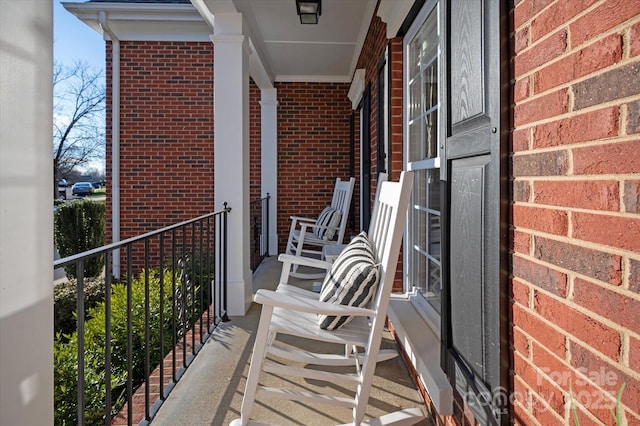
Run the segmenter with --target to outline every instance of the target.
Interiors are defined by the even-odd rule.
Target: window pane
[[[428,242],[429,248],[428,250],[429,254],[439,261],[441,260],[441,245],[440,222],[440,215],[428,214],[428,221],[429,229]]]
[[[424,112],[428,111],[432,108],[437,105],[438,101],[438,89],[437,80],[438,76],[437,71],[437,67],[438,65],[436,60],[428,67],[422,75],[423,79],[423,85],[424,101],[423,110]]]
[[[421,90],[420,79],[418,78],[410,84],[409,115],[409,119],[413,120],[421,116],[421,112],[422,97]]]
[[[441,282],[441,273],[440,266],[431,260],[428,260],[428,267],[429,279],[428,286],[425,293],[425,296],[430,305],[439,313],[441,308],[441,293],[442,289]]]
[[[430,169],[428,172],[428,176],[429,208],[430,209],[438,211],[441,211],[440,204],[440,178],[439,180],[440,173],[439,169]]]
[[[409,141],[410,141],[408,153],[409,161],[418,161],[423,159],[423,152],[421,140],[422,140],[422,128],[424,125],[423,120],[417,120],[409,125]]]
[[[437,127],[437,110],[429,114],[425,117],[424,150],[424,158],[434,158],[438,156],[438,143],[437,136],[438,138]]]
[[[412,252],[412,271],[413,285],[421,294],[425,295],[427,291],[427,285],[426,287],[427,279],[426,280],[427,272],[427,260],[425,256],[418,250],[414,249]]]
[[[407,42],[407,67],[406,92],[408,97],[405,112],[408,122],[408,129],[405,141],[409,167],[415,172],[408,230],[409,266],[408,284],[419,294],[423,296],[427,303],[421,304],[423,310],[433,306],[433,311],[440,313],[441,281],[441,261],[440,172],[437,161],[428,161],[439,158],[438,124],[440,103],[439,96],[439,56],[440,52],[437,17],[437,11],[435,7],[412,39]]]
[[[434,10],[429,16],[419,32],[421,41],[421,55],[423,68],[430,59],[437,55],[439,42],[437,30],[437,21]]]
[[[428,170],[416,170],[414,173],[414,182],[413,186],[412,195],[413,199],[412,204],[427,209],[427,189],[428,188],[427,177]]]
[[[424,251],[422,252],[427,252],[427,213],[419,209],[414,207],[413,222],[413,227],[414,237],[413,239],[414,249]]]
[[[409,76],[416,76],[420,69],[420,55],[421,45],[420,40],[418,36],[416,36],[413,41],[409,45]]]

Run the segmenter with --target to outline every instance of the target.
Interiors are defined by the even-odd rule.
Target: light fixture
[[[321,0],[296,0],[296,4],[297,12],[300,18],[300,24],[318,24],[318,16],[321,15]]]

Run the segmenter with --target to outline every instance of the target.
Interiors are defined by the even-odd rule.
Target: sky
[[[102,35],[84,23],[63,7],[60,0],[53,0],[54,28],[54,42],[53,46],[54,54],[54,61],[64,65],[71,66],[77,62],[86,62],[92,70],[101,71],[104,76],[105,62],[105,42],[102,37]],[[87,169],[97,169],[104,173],[105,161],[100,161],[92,162],[87,165]],[[68,0],[71,2],[82,2],[87,0]]]
[[[63,7],[60,0],[52,0],[54,5],[54,59],[65,64],[72,64],[78,61],[84,61],[90,64],[92,68],[104,70],[105,64],[105,42],[100,34],[81,21]],[[87,0],[77,0],[75,1],[82,2]]]

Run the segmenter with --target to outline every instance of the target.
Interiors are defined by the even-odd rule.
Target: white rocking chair
[[[371,249],[373,266],[378,271],[380,280],[369,302],[363,307],[348,306],[349,302],[324,302],[318,299],[318,294],[285,284],[279,285],[276,291],[259,289],[253,300],[263,305],[239,419],[232,421],[231,426],[263,424],[251,421],[250,417],[256,398],[275,398],[352,408],[353,425],[412,425],[425,418],[423,410],[419,407],[397,411],[374,419],[364,420],[376,364],[380,359],[380,349],[390,296],[395,275],[413,179],[413,172],[403,172],[399,182],[383,182],[379,190],[368,235],[356,237],[370,244],[366,250]],[[351,398],[309,393],[291,389],[269,388],[258,385],[261,371],[287,376],[310,379],[354,387],[355,396]],[[294,336],[302,340],[335,343],[348,347],[344,354],[314,353],[284,346],[276,338],[278,334]],[[286,362],[301,362],[314,366],[354,366],[354,374],[346,374],[318,369],[287,365]],[[340,319],[344,316],[349,316],[351,320],[341,327],[331,331],[319,327],[319,315]],[[331,276],[338,277],[337,265],[345,265],[338,258],[331,269]],[[360,253],[364,248],[354,246],[343,253]],[[267,354],[286,361],[280,364],[266,359]],[[351,261],[354,265],[361,261]],[[343,259],[350,259],[346,254]]]
[[[309,218],[297,216],[291,216],[291,225],[285,252],[292,255],[316,258],[321,258],[322,248],[328,245],[343,244],[355,182],[355,178],[351,177],[349,181],[342,181],[339,177],[336,181],[330,209],[339,215],[339,222],[328,220],[322,224],[320,220],[322,212],[318,218]],[[324,277],[324,272],[300,272],[295,265],[290,275],[302,278],[320,278]]]

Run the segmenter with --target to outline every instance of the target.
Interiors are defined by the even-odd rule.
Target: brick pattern
[[[347,96],[350,84],[340,83],[275,83],[278,94],[278,229],[279,253],[284,251],[290,226],[290,216],[317,217],[321,210],[330,203],[336,178],[349,179],[350,142],[349,137],[351,105]]]
[[[640,62],[638,55],[640,40],[640,3],[615,0],[558,1],[521,0],[513,5],[513,122],[511,167],[512,189],[512,274],[511,285],[514,404],[513,411],[515,424],[568,424],[572,422],[570,386],[581,424],[614,424],[609,410],[622,383],[627,383],[622,399],[628,424],[640,424],[640,283],[640,228],[639,203],[640,141],[638,135],[640,88]]]
[[[365,87],[370,87],[370,142],[371,148],[370,157],[371,171],[371,184],[370,193],[372,206],[376,191],[377,181],[377,177],[379,173],[377,161],[378,142],[380,139],[378,133],[378,85],[377,81],[378,71],[378,67],[384,57],[385,49],[387,45],[386,32],[386,26],[375,14],[371,22],[356,68],[359,69],[365,69]]]
[[[261,155],[261,106],[260,102],[261,98],[261,91],[251,78],[249,92],[249,127],[250,149],[250,202],[256,201],[267,194],[262,194],[261,183]]]
[[[121,65],[120,89],[121,99],[120,126],[120,206],[121,240],[132,237],[210,212],[213,206],[213,46],[210,42],[124,42],[120,43]],[[107,90],[107,140],[111,140],[112,105],[111,43],[107,42],[106,78]],[[111,178],[107,178],[107,223],[111,224]],[[106,156],[107,176],[111,177],[112,146],[107,144]],[[132,261],[138,266],[140,253],[135,252]],[[111,226],[107,226],[107,241],[111,241]]]
[[[193,327],[187,331],[173,349],[169,351],[160,364],[150,373],[148,382],[143,383],[133,392],[131,408],[131,419],[129,417],[129,404],[125,403],[117,414],[113,416],[111,426],[127,426],[131,420],[131,424],[140,424],[145,418],[147,409],[151,407],[161,395],[166,393],[170,386],[175,385],[198,353],[209,336],[208,328],[212,323],[215,313],[213,307],[209,307],[195,323]],[[147,386],[149,395],[147,405]]]
[[[371,206],[375,196],[379,171],[377,161],[378,144],[380,139],[378,135],[378,67],[384,57],[385,51],[388,47],[387,65],[391,70],[391,77],[388,83],[389,101],[388,109],[389,119],[389,127],[386,131],[389,139],[390,173],[389,179],[397,181],[403,168],[403,67],[402,38],[395,38],[389,41],[386,37],[386,25],[375,13],[371,21],[356,68],[365,70],[365,86],[369,85],[371,96],[370,101],[371,113],[370,120],[371,168]],[[394,290],[402,291],[402,255],[401,253],[396,274]]]

